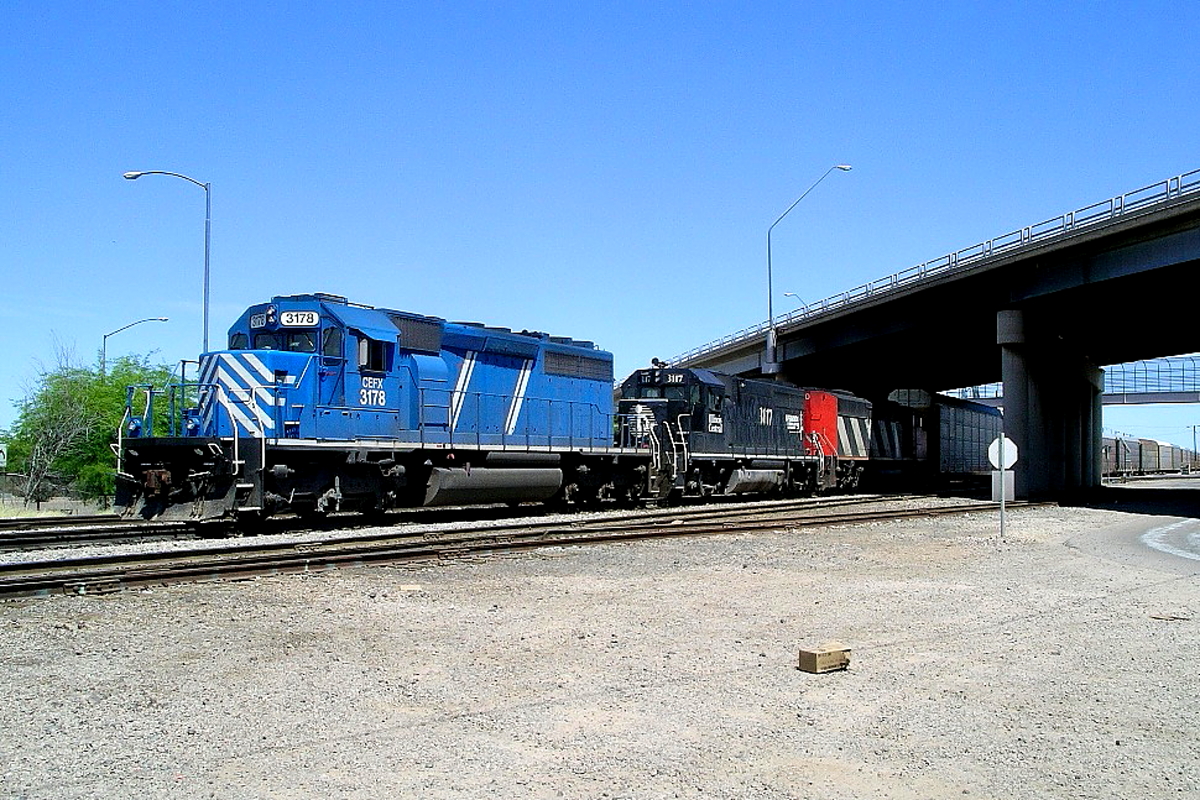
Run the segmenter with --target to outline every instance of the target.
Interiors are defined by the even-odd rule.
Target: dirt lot
[[[229,584],[196,585],[99,598],[58,598],[1,604],[0,796],[19,798],[808,798],[1144,798],[1200,796],[1200,698],[1195,687],[1200,628],[1200,562],[1179,561],[1174,569],[1105,558],[1101,537],[1160,523],[1151,518],[1074,508],[1011,512],[1003,541],[994,515],[571,549],[413,569],[375,568]],[[853,648],[850,670],[817,676],[796,670],[798,647],[839,638]]]

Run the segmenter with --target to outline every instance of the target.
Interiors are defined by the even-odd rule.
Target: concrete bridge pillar
[[[1055,497],[1100,485],[1103,373],[1055,331],[1052,325],[1041,324],[1021,310],[1007,310],[997,313],[997,341],[1001,348],[1005,431],[1019,448],[1020,460],[1015,470],[1015,491],[1019,498]]]

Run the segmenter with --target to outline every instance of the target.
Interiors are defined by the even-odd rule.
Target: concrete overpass
[[[921,388],[935,391],[1002,381],[1006,403],[1006,430],[1021,448],[1023,467],[1016,475],[1019,496],[1049,496],[1099,484],[1102,374],[1098,366],[1200,351],[1200,325],[1189,311],[1192,278],[1200,274],[1200,169],[1030,225],[854,289],[676,357],[672,363],[707,367],[745,375],[762,375],[766,336],[775,328],[783,380],[798,384],[845,388],[868,397],[881,397],[896,388]]]

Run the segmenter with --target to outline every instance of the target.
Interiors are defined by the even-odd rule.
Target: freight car
[[[875,403],[870,467],[867,480],[873,488],[896,487],[945,488],[949,485],[978,483],[988,478],[992,469],[987,457],[988,446],[1002,431],[1002,413],[994,407],[920,390],[898,390],[890,393],[886,401]]]
[[[1113,477],[1190,472],[1197,456],[1193,451],[1172,444],[1151,439],[1136,439],[1123,436],[1103,437],[1101,454],[1103,476]]]
[[[1139,440],[1120,437],[1102,437],[1102,475],[1111,477],[1141,474],[1141,444]]]
[[[536,501],[585,506],[605,499],[628,503],[698,495],[850,489],[856,485],[870,448],[870,404],[847,395],[733,378],[699,370],[642,370],[624,384],[628,397],[612,408],[612,356],[588,341],[465,323],[348,302],[338,295],[310,294],[278,297],[247,309],[229,330],[228,349],[202,354],[198,379],[166,388],[134,387],[118,437],[117,508],[127,515],[195,520],[256,518],[284,511],[320,516],[334,510]]]

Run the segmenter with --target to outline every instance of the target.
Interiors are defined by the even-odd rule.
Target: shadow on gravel
[[[1063,501],[1061,505],[1069,507],[1082,507],[1152,515],[1200,518],[1200,489],[1123,485],[1102,487],[1086,494]]]

